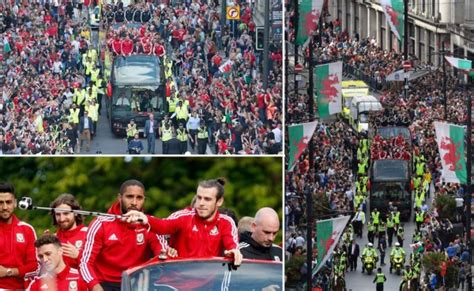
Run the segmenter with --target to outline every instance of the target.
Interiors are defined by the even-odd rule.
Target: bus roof
[[[346,81],[342,81],[342,96],[345,98],[349,97],[364,96],[369,95],[369,89],[368,85],[364,82],[359,80],[348,80]]]
[[[364,81],[358,80],[345,80],[347,81],[342,81],[342,87],[343,89],[356,88],[368,88],[368,86]]]
[[[387,182],[408,181],[410,177],[409,176],[409,161],[405,160],[392,160],[384,159],[382,160],[377,160],[373,161],[372,176],[372,180],[375,182]]]
[[[122,87],[131,86],[148,88],[154,90],[158,88],[161,83],[161,70],[160,61],[157,56],[141,55],[133,55],[126,57],[115,57],[113,64],[112,77],[112,85]]]

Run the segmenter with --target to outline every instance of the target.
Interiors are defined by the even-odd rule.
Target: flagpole
[[[408,61],[408,38],[409,40],[408,33],[408,0],[404,0],[404,39],[403,37],[404,45],[404,61]],[[408,69],[404,64],[404,97],[405,101],[408,100]]]
[[[467,177],[464,194],[464,198],[466,223],[466,243],[467,249],[471,252],[469,256],[469,267],[472,266],[472,255],[471,240],[470,236],[471,232],[471,201],[472,197],[471,195],[472,187],[471,183],[472,165],[472,97],[471,93],[468,89],[470,86],[466,83],[471,79],[467,75],[467,80],[464,86],[464,90],[466,95],[467,105],[467,119],[466,123],[467,131],[466,137],[467,141],[467,161],[466,165],[467,169]],[[468,290],[472,290],[472,277],[467,280]]]
[[[309,141],[309,186],[306,192],[306,198],[307,229],[307,282],[306,286],[308,291],[312,291],[312,263],[313,259],[312,242],[313,216],[313,188],[311,183],[315,182],[314,181],[313,177],[314,149],[314,145],[312,135]],[[314,47],[313,42],[313,37],[312,33],[309,37],[309,42],[308,46],[309,52],[309,73],[308,80],[309,78],[308,97],[308,109],[310,122],[313,121],[315,116],[314,111],[314,100],[313,59],[313,51]]]
[[[299,25],[299,0],[294,0],[295,11],[294,14],[294,20],[293,22],[296,34],[295,36],[294,49],[294,65],[295,67],[298,63],[298,46],[296,41],[298,33]],[[295,72],[294,77],[294,81],[295,95],[297,98],[298,94],[298,86],[297,73]]]

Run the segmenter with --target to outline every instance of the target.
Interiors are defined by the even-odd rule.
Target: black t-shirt
[[[256,241],[251,238],[251,232],[247,232],[242,234],[240,238],[239,248],[244,258],[249,259],[269,260],[274,261],[282,261],[282,250],[278,245],[273,245],[270,247],[266,247],[259,245]]]

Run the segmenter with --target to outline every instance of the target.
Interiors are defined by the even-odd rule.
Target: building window
[[[421,0],[421,12],[424,13],[426,12],[426,0]]]

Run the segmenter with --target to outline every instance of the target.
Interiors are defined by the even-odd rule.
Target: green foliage
[[[301,281],[301,269],[306,260],[306,256],[301,255],[299,256],[292,256],[289,260],[285,262],[285,274],[287,278],[286,277],[287,280],[285,286],[288,288],[293,288],[297,286]]]
[[[443,262],[447,262],[447,255],[443,252],[429,252],[425,253],[422,259],[422,264],[424,268],[426,273],[433,273],[437,275],[437,276],[441,278],[441,267]],[[449,288],[455,286],[458,278],[459,268],[455,265],[450,265],[448,262],[447,265],[445,280],[445,286]],[[438,287],[442,287],[442,280],[439,280]]]
[[[444,195],[438,194],[440,195],[437,195],[434,202],[436,206],[439,216],[442,219],[449,218],[447,219],[453,220],[455,216],[456,209],[456,205],[455,198],[452,196],[448,195]]]
[[[70,193],[76,196],[83,209],[94,211],[106,212],[117,196],[121,183],[128,179],[137,179],[143,182],[146,187],[146,195],[145,212],[159,217],[166,217],[172,213],[189,205],[194,195],[199,181],[220,177],[225,177],[227,181],[225,188],[225,201],[223,206],[234,210],[238,216],[253,216],[258,209],[265,206],[272,207],[282,216],[282,167],[281,158],[160,158],[135,158],[131,160],[121,157],[47,157],[42,158],[0,158],[0,180],[13,183],[17,191],[17,197],[30,196],[36,206],[48,206],[60,193]],[[22,219],[33,225],[38,234],[51,227],[51,218],[47,211],[27,211],[17,210],[16,214]]]
[[[327,215],[331,213],[331,211],[328,198],[324,192],[317,192],[313,194],[314,208],[313,206],[314,212],[313,217],[319,217]]]

